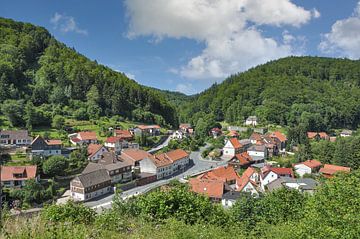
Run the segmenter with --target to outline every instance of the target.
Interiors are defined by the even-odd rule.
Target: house
[[[255,132],[251,134],[250,138],[249,138],[252,144],[257,144],[258,142],[262,142],[262,135],[258,133],[255,133]]]
[[[33,166],[1,166],[0,171],[1,169],[1,184],[5,187],[13,188],[14,187],[21,187],[25,186],[27,180],[33,179],[37,181],[39,180],[39,176],[37,174],[37,166],[35,165]]]
[[[132,180],[132,162],[131,162],[127,160],[123,160],[119,159],[117,155],[113,152],[105,152],[102,157],[98,162],[99,163],[94,163],[90,162],[84,170],[83,173],[86,173],[100,169],[106,169],[111,179],[111,184],[118,183],[122,183],[127,182]]]
[[[259,145],[265,145],[267,153],[267,156],[270,157],[277,156],[279,152],[278,145],[275,139],[272,138],[267,135],[263,135],[265,136],[262,136],[262,141],[260,141],[256,144]]]
[[[249,139],[243,139],[239,140],[239,142],[242,146],[244,152],[245,151],[250,147],[252,146],[251,140]]]
[[[292,189],[298,190],[299,192],[313,194],[315,191],[318,185],[319,185],[317,181],[311,178],[305,178],[299,179],[286,177],[282,177],[270,182],[267,186],[267,188],[269,192],[283,188]]]
[[[352,131],[350,130],[345,130],[347,129],[343,130],[340,134],[341,137],[348,137],[352,135]]]
[[[258,120],[256,116],[250,116],[246,119],[245,124],[247,126],[254,126],[258,125]]]
[[[157,155],[152,155],[143,159],[139,163],[141,172],[151,173],[157,175],[157,179],[159,179],[173,175],[175,173],[185,169],[189,163],[189,154],[185,151],[181,149],[178,149],[171,151]]]
[[[183,123],[179,125],[179,129],[182,133],[186,135],[190,135],[194,133],[192,132],[194,132],[192,127],[191,124],[185,123]]]
[[[139,162],[144,159],[147,158],[154,156],[144,150],[136,149],[132,149],[128,148],[130,149],[124,149],[122,150],[120,155],[118,156],[123,160],[129,160],[131,161],[133,166],[135,167],[139,167],[140,163]]]
[[[31,156],[37,155],[48,156],[57,155],[61,155],[62,153],[62,142],[61,140],[51,139],[45,139],[39,135],[32,141],[32,142],[30,146],[29,147],[30,153],[31,151]]]
[[[257,190],[258,186],[256,182],[251,179],[247,174],[243,174],[237,181],[237,185],[236,190],[237,191],[245,193],[249,193],[254,196],[256,196],[259,194]]]
[[[253,159],[259,162],[262,161],[268,157],[268,154],[267,149],[265,145],[253,145],[247,149],[248,154],[253,157],[254,157]]]
[[[4,145],[15,146],[27,146],[31,144],[32,140],[32,139],[29,135],[27,130],[0,130],[0,146],[6,146]]]
[[[96,161],[100,160],[103,154],[104,153],[109,151],[102,145],[100,144],[89,144],[87,149],[88,155],[88,160],[92,161]]]
[[[229,138],[231,139],[227,139],[225,144],[223,148],[223,156],[228,157],[233,157],[237,154],[241,153],[243,148],[243,146],[242,146],[237,138]]]
[[[111,192],[111,179],[106,169],[100,168],[89,172],[85,172],[71,180],[70,185],[70,192],[71,198],[77,201],[87,201],[106,194]]]
[[[215,179],[208,179],[192,178],[189,180],[189,184],[192,191],[196,193],[201,194],[208,197],[214,202],[219,202],[223,199],[222,198],[224,192],[225,182],[221,180]]]
[[[115,130],[114,132],[114,136],[116,136],[116,137],[121,139],[122,140],[128,141],[128,142],[133,140],[133,136],[129,130]]]
[[[240,197],[241,196],[241,192],[237,191],[228,191],[222,195],[222,198],[221,203],[223,207],[228,208],[232,207]]]
[[[160,131],[161,127],[158,125],[138,125],[134,130],[135,137],[136,136],[140,136],[144,134],[146,134],[150,136],[153,136],[160,135]]]
[[[293,178],[294,176],[293,170],[290,168],[279,168],[267,166],[266,166],[261,169],[260,180],[260,184],[263,191],[265,190],[265,186],[266,186],[273,181],[281,177],[289,177]]]
[[[274,139],[277,144],[279,150],[281,151],[285,151],[286,148],[287,138],[284,134],[278,131],[273,132],[268,134],[272,139]]]
[[[336,173],[340,172],[344,172],[346,173],[351,171],[351,169],[350,167],[336,166],[338,165],[325,164],[323,168],[321,168],[319,172],[320,172],[322,176],[324,176],[326,178],[332,178]]]
[[[113,151],[117,154],[119,154],[121,151],[123,147],[123,140],[120,138],[116,136],[112,136],[107,138],[104,144],[104,146]]]
[[[215,138],[216,138],[222,134],[222,133],[221,129],[220,129],[216,127],[214,128],[212,128],[210,132],[214,139]]]
[[[329,138],[330,138],[328,134],[324,132],[307,132],[307,135],[308,139],[313,139],[318,140],[322,139],[323,140],[329,140]]]
[[[244,175],[252,181],[256,183],[259,183],[259,178],[260,176],[256,169],[252,167],[248,167],[243,173],[242,175]]]
[[[294,167],[295,170],[297,174],[301,177],[302,177],[306,174],[309,174],[318,172],[321,166],[322,166],[321,162],[320,162],[316,160],[307,160],[307,161],[295,164]]]
[[[236,183],[239,178],[238,174],[236,172],[233,167],[229,166],[223,166],[204,173],[198,176],[197,177],[197,178],[202,179],[215,179],[223,181],[228,184],[228,185],[234,189],[236,188]]]
[[[74,134],[70,134],[68,137],[70,138],[70,142],[75,145],[90,144],[94,144],[98,143],[97,136],[96,137],[96,132],[88,131],[83,131]]]
[[[239,137],[239,133],[236,131],[232,130],[226,135],[231,138],[235,138]]]
[[[253,160],[250,155],[246,152],[241,152],[243,153],[235,154],[235,156],[228,161],[228,165],[234,167],[235,169],[246,168],[250,166],[253,162]]]
[[[181,140],[186,137],[186,135],[183,131],[179,130],[176,130],[176,131],[172,133],[170,137],[171,137],[171,139]]]

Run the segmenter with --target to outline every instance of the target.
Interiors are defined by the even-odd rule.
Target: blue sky
[[[220,82],[229,75],[268,61],[289,55],[309,55],[356,58],[360,58],[360,8],[357,0],[307,0],[303,1],[277,0],[224,0],[220,1],[204,0],[109,0],[105,1],[93,0],[64,0],[60,1],[50,0],[1,0],[0,9],[0,16],[43,26],[49,30],[57,39],[93,60],[122,72],[142,84],[162,89],[175,90],[190,94],[196,93],[207,88],[215,82]]]

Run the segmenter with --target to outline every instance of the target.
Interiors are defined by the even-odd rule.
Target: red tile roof
[[[158,125],[138,125],[137,127],[142,130],[151,129],[158,129],[162,128]]]
[[[312,168],[316,168],[322,166],[321,162],[320,162],[316,160],[306,160],[308,161],[301,162],[295,165],[297,165],[302,164],[307,166],[308,167],[314,169]]]
[[[239,176],[238,175],[232,166],[222,166],[205,173],[199,176],[198,177],[198,178],[205,179],[216,179],[228,182],[229,181],[237,180]]]
[[[189,183],[193,192],[205,195],[209,197],[220,199],[222,197],[224,190],[224,182],[220,180],[202,179],[194,178],[189,179]]]
[[[252,167],[248,167],[243,173],[242,175],[244,175],[249,178],[255,173],[256,173],[255,169]]]
[[[62,145],[62,141],[60,140],[55,139],[51,139],[49,140],[45,140],[45,142],[49,145]]]
[[[104,145],[98,144],[89,144],[87,150],[89,157],[91,157],[97,153],[103,146]]]
[[[82,140],[97,140],[96,132],[88,131],[81,131],[83,132],[78,132],[78,138]]]
[[[284,142],[288,140],[287,139],[285,135],[278,131],[276,131],[272,133],[271,132],[270,137],[275,138],[277,138],[280,142]]]
[[[252,135],[250,137],[251,140],[261,141],[262,139],[262,135],[258,133],[254,133],[256,132],[252,133]]]
[[[165,156],[170,159],[170,160],[174,162],[178,160],[182,159],[189,156],[189,154],[185,151],[182,149],[178,149],[170,151],[166,153],[165,152]]]
[[[239,149],[239,148],[243,147],[237,138],[232,138],[230,139],[229,140],[231,144],[232,144],[235,149]]]
[[[127,150],[123,150],[120,156],[121,158],[128,159],[132,160],[134,162],[141,161],[142,159],[151,157],[153,156],[149,153],[143,150],[137,149],[125,149]]]
[[[152,160],[156,167],[162,167],[170,165],[173,163],[170,159],[165,156],[165,154],[161,154],[156,156],[150,155],[152,156],[148,158],[151,160]]]
[[[351,170],[351,168],[350,167],[336,166],[338,165],[325,164],[323,168],[320,169],[320,173],[321,173],[331,176],[336,173],[339,172],[350,172]]]
[[[236,137],[240,135],[239,134],[237,131],[233,130],[231,130],[228,134],[228,136],[232,137]]]
[[[3,181],[22,180],[26,180],[31,179],[36,177],[37,168],[36,164],[35,166],[2,166],[1,169],[1,180]],[[15,177],[14,173],[15,174],[23,174],[23,177]]]
[[[115,130],[115,136],[116,136],[123,139],[132,139],[133,137],[133,135],[129,132],[131,131],[125,130]]]
[[[292,169],[292,168],[282,168],[267,166],[266,166],[262,168],[262,177],[265,178],[270,171],[271,173],[271,171],[280,176],[284,176],[284,175],[292,177],[294,177],[294,173]]]
[[[246,152],[242,152],[244,153],[237,154],[236,153],[235,158],[239,161],[240,165],[244,166],[250,164],[252,160],[251,156]]]
[[[314,139],[318,134],[321,139],[325,139],[329,137],[327,133],[323,132],[307,132],[307,135],[309,139]]]
[[[179,128],[182,129],[190,129],[191,128],[191,124],[185,123],[183,123],[179,125]]]
[[[122,139],[116,136],[110,136],[112,137],[108,137],[106,140],[106,143],[115,143],[122,140]]]

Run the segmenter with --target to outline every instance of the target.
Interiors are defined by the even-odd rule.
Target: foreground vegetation
[[[360,209],[360,171],[355,171],[350,174],[340,174],[336,178],[326,181],[313,196],[301,194],[294,190],[290,191],[283,189],[255,198],[245,195],[230,209],[223,209],[220,205],[211,203],[207,198],[193,194],[184,186],[174,183],[170,186],[160,189],[126,202],[115,199],[113,209],[99,214],[84,206],[71,203],[62,206],[52,205],[44,209],[41,214],[31,219],[5,217],[2,237],[15,238],[356,238],[360,231],[360,219],[358,213]]]

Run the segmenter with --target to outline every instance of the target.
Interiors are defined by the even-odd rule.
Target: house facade
[[[246,119],[245,124],[247,126],[254,126],[258,125],[258,120],[256,116],[250,116]]]
[[[238,139],[236,138],[229,138],[231,139],[227,139],[225,144],[223,148],[223,156],[228,157],[233,157],[237,154],[241,153],[242,151],[242,146]]]
[[[158,125],[138,125],[134,130],[134,131],[135,136],[140,136],[144,134],[146,134],[150,136],[155,136],[160,135],[160,131],[161,127]]]
[[[7,146],[5,145],[12,146],[27,146],[31,144],[32,140],[32,139],[29,135],[27,130],[0,130],[0,146]]]
[[[37,136],[32,142],[29,148],[31,151],[31,156],[38,155],[47,156],[58,155],[62,155],[62,141],[60,140],[53,140],[55,139],[47,140],[45,139],[40,136]]]
[[[106,169],[99,169],[94,171],[82,173],[82,174],[74,178],[70,183],[70,194],[72,198],[76,201],[87,201],[93,199],[111,192],[111,179]]]
[[[31,179],[37,181],[41,178],[37,175],[37,166],[1,166],[1,182],[2,186],[10,188],[22,187],[25,186],[26,182],[27,181]]]
[[[105,152],[109,152],[105,146],[98,144],[89,144],[87,149],[88,153],[88,160],[95,162],[100,160]]]
[[[302,177],[306,174],[310,174],[318,172],[321,166],[322,166],[321,162],[320,162],[316,160],[307,160],[307,161],[299,163],[294,165],[294,168],[297,174],[301,177]]]

